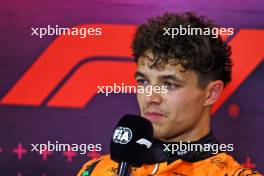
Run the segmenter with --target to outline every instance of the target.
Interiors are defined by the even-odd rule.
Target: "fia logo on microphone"
[[[132,138],[132,132],[129,128],[125,127],[117,127],[115,131],[114,130],[113,138],[113,142],[123,144],[127,144]]]

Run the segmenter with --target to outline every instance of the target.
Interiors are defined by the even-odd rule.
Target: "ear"
[[[214,81],[213,81],[208,84],[206,88],[207,92],[206,93],[206,99],[204,103],[205,106],[209,106],[214,104],[219,98],[221,94],[224,87],[224,83],[222,81],[218,80]]]

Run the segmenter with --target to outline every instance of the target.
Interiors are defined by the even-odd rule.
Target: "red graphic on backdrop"
[[[43,151],[41,152],[43,153],[39,152],[40,155],[42,155],[42,159],[45,161],[47,161],[48,156],[53,154],[51,153],[53,152],[47,151],[49,150],[45,150]]]
[[[240,111],[240,109],[238,105],[236,104],[231,104],[228,108],[228,114],[232,117],[237,117],[239,115]]]
[[[87,153],[87,156],[92,159],[96,159],[100,157],[102,155],[95,150],[92,151]]]
[[[254,169],[256,167],[254,163],[252,163],[251,158],[248,156],[247,155],[245,163],[242,163],[242,165],[246,168]]]
[[[135,64],[131,62],[103,61],[81,62],[85,59],[98,56],[107,57],[131,57],[131,53],[130,46],[133,34],[136,26],[128,25],[110,25],[102,24],[95,27],[102,27],[103,35],[99,36],[82,39],[75,36],[60,36],[43,52],[37,60],[1,100],[0,104],[19,105],[25,105],[38,106],[57,88],[54,96],[47,102],[46,106],[66,107],[83,108],[96,93],[97,85],[101,85],[111,84],[115,82],[120,83],[124,82],[128,84],[135,85],[133,74],[136,68]],[[213,113],[222,104],[247,77],[262,60],[264,56],[264,50],[260,47],[264,46],[264,30],[249,30],[241,29],[229,43],[232,47],[233,52],[232,57],[234,62],[233,77],[233,81],[227,86],[218,102],[213,109]],[[61,87],[57,87],[69,72],[80,63],[82,63],[78,68]],[[90,24],[77,27],[94,27]]]
[[[15,148],[13,149],[13,153],[17,154],[18,160],[21,160],[24,153],[25,155],[27,152],[28,151],[24,148],[23,148],[21,143],[18,143],[18,144],[17,148]]]
[[[77,156],[76,152],[75,152],[70,149],[70,150],[63,152],[63,154],[67,159],[68,162],[72,162],[73,157]]]

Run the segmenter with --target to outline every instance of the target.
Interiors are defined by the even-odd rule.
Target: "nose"
[[[160,93],[158,93],[152,92],[152,94],[148,96],[146,96],[146,102],[149,104],[161,104],[162,100],[162,95],[161,97]]]

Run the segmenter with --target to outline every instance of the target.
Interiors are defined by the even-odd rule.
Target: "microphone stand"
[[[132,168],[127,162],[121,162],[120,164],[119,162],[118,169],[118,176],[130,176],[130,175]]]

